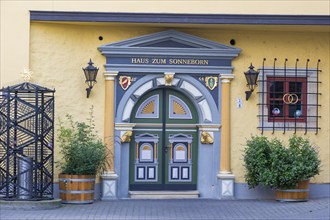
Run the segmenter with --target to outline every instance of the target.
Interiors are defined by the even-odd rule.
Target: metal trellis
[[[56,91],[27,82],[20,84],[4,88],[0,90],[0,199],[27,200],[32,200],[53,199],[54,154],[54,92]]]

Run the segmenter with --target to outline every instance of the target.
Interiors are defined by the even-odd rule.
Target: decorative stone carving
[[[173,79],[175,74],[173,73],[164,73],[165,85],[166,86],[171,86],[172,84]]]
[[[132,131],[127,131],[127,133],[126,131],[122,137],[121,136],[121,141],[122,143],[126,142],[130,142],[131,141]]]
[[[202,133],[201,131],[201,138],[200,140],[202,144],[213,144],[214,142],[214,140],[212,136],[207,132],[203,131]]]

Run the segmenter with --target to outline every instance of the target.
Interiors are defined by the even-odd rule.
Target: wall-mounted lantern
[[[92,89],[95,84],[96,83],[97,83],[96,79],[99,68],[98,68],[92,65],[94,64],[90,58],[89,64],[86,68],[82,68],[84,72],[86,80],[85,82],[88,86],[88,88],[86,88],[87,94],[87,98],[89,98],[90,93]]]
[[[246,100],[248,100],[254,90],[254,89],[257,85],[257,80],[259,72],[254,70],[254,67],[251,62],[251,64],[248,71],[246,72],[244,72],[247,82],[247,86],[249,87],[249,91],[245,91],[246,95]]]

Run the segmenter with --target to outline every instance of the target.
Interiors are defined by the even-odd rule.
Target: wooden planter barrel
[[[62,199],[62,203],[73,204],[88,204],[93,203],[94,199],[95,176],[96,175],[74,175],[60,174],[59,176],[60,198]]]
[[[276,191],[276,200],[283,202],[296,202],[307,201],[309,197],[309,179],[307,180],[303,180],[298,182],[297,186],[293,189],[282,190],[278,189]]]

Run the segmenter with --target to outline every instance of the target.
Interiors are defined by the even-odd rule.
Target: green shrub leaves
[[[294,135],[289,140],[289,146],[285,147],[281,141],[277,139],[268,140],[265,136],[252,136],[246,143],[247,146],[244,151],[244,165],[246,169],[246,173],[245,178],[250,188],[253,188],[260,184],[273,188],[282,189],[286,189],[295,187],[298,181],[310,178],[315,175],[319,174],[321,161],[320,162],[317,150],[310,144],[309,140]]]
[[[58,137],[58,141],[60,145],[61,153],[63,157],[61,161],[57,163],[61,170],[61,174],[82,175],[95,175],[100,168],[104,165],[106,158],[106,147],[101,140],[94,131],[94,127],[92,115],[90,119],[87,120],[91,123],[87,124],[84,122],[74,122],[71,115],[67,115],[66,117],[70,126],[65,126],[61,120],[60,125]]]

